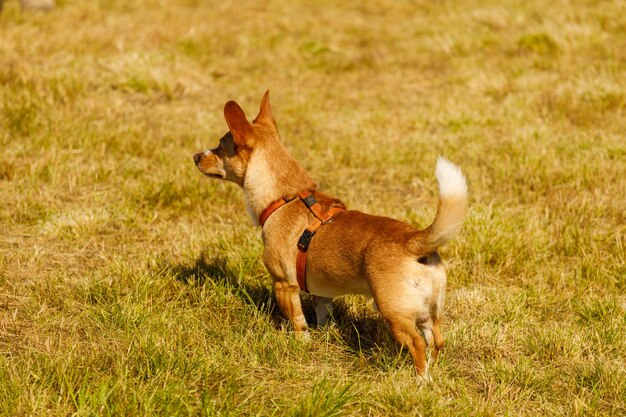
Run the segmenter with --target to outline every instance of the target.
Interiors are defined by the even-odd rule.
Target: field
[[[59,0],[51,13],[21,12],[18,0],[6,0],[0,19],[0,415],[76,415],[475,416],[516,415],[626,416],[626,5],[620,1],[271,1]],[[390,216],[424,228],[434,218],[438,189],[433,173],[438,154],[462,166],[470,186],[470,215],[460,236],[441,251],[449,273],[443,331],[448,343],[432,373],[434,384],[417,388],[409,355],[395,345],[386,326],[366,299],[353,296],[338,298],[331,325],[312,329],[309,343],[295,338],[271,294],[271,280],[261,262],[260,229],[250,223],[239,188],[201,176],[192,162],[193,153],[215,146],[227,129],[221,113],[225,102],[235,98],[253,119],[264,91],[269,88],[283,143],[317,180],[321,189],[344,200],[350,208]],[[303,296],[307,317],[313,318],[311,299]]]

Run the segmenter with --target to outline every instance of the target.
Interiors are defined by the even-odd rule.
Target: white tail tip
[[[462,197],[467,195],[467,183],[465,177],[461,171],[460,168],[445,158],[440,156],[438,159],[435,171],[439,186],[439,192],[441,197],[450,196],[450,197],[455,196]]]

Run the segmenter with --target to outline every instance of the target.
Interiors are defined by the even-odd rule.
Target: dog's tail
[[[439,157],[436,167],[435,172],[439,185],[439,203],[435,219],[431,225],[419,233],[418,237],[413,242],[415,251],[418,256],[424,256],[433,252],[439,247],[446,243],[456,236],[460,230],[463,224],[467,214],[467,201],[468,195],[466,179],[460,169],[454,164],[442,157]]]

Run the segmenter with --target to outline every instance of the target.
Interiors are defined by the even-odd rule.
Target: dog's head
[[[193,158],[199,170],[209,177],[227,180],[243,185],[246,171],[253,149],[273,140],[278,140],[278,134],[269,99],[269,90],[263,95],[259,113],[252,123],[248,121],[241,107],[234,101],[226,102],[224,109],[224,117],[230,130],[220,140],[219,144],[216,148],[195,154]]]

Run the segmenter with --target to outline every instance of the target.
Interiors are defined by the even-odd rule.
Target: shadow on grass
[[[371,354],[375,351],[379,351],[382,346],[385,350],[391,348],[395,353],[397,346],[391,335],[388,326],[382,317],[378,314],[371,312],[356,313],[351,306],[351,302],[340,298],[333,300],[333,310],[332,319],[336,324],[343,342],[352,351],[361,353],[367,355]]]
[[[213,256],[202,254],[191,264],[168,264],[176,279],[186,284],[201,287],[209,281],[213,284],[228,288],[245,303],[253,306],[265,314],[269,315],[276,327],[280,327],[284,320],[277,305],[271,289],[268,277],[268,283],[255,282],[248,279],[242,279],[238,273],[229,264],[227,257],[220,255]]]
[[[229,288],[244,302],[255,307],[264,314],[268,315],[277,329],[282,328],[289,323],[278,306],[271,287],[271,278],[268,276],[265,282],[242,278],[231,266],[227,257],[220,255],[212,256],[201,254],[193,264],[168,264],[177,280],[189,285],[204,286],[208,280],[215,284]],[[335,300],[332,320],[336,323],[341,341],[351,351],[358,352],[368,355],[380,349],[381,345],[390,346],[395,346],[386,324],[382,318],[375,314],[357,314],[350,306],[350,302],[340,298]],[[301,293],[302,308],[307,322],[311,327],[315,327],[316,319],[312,297],[308,294]]]

